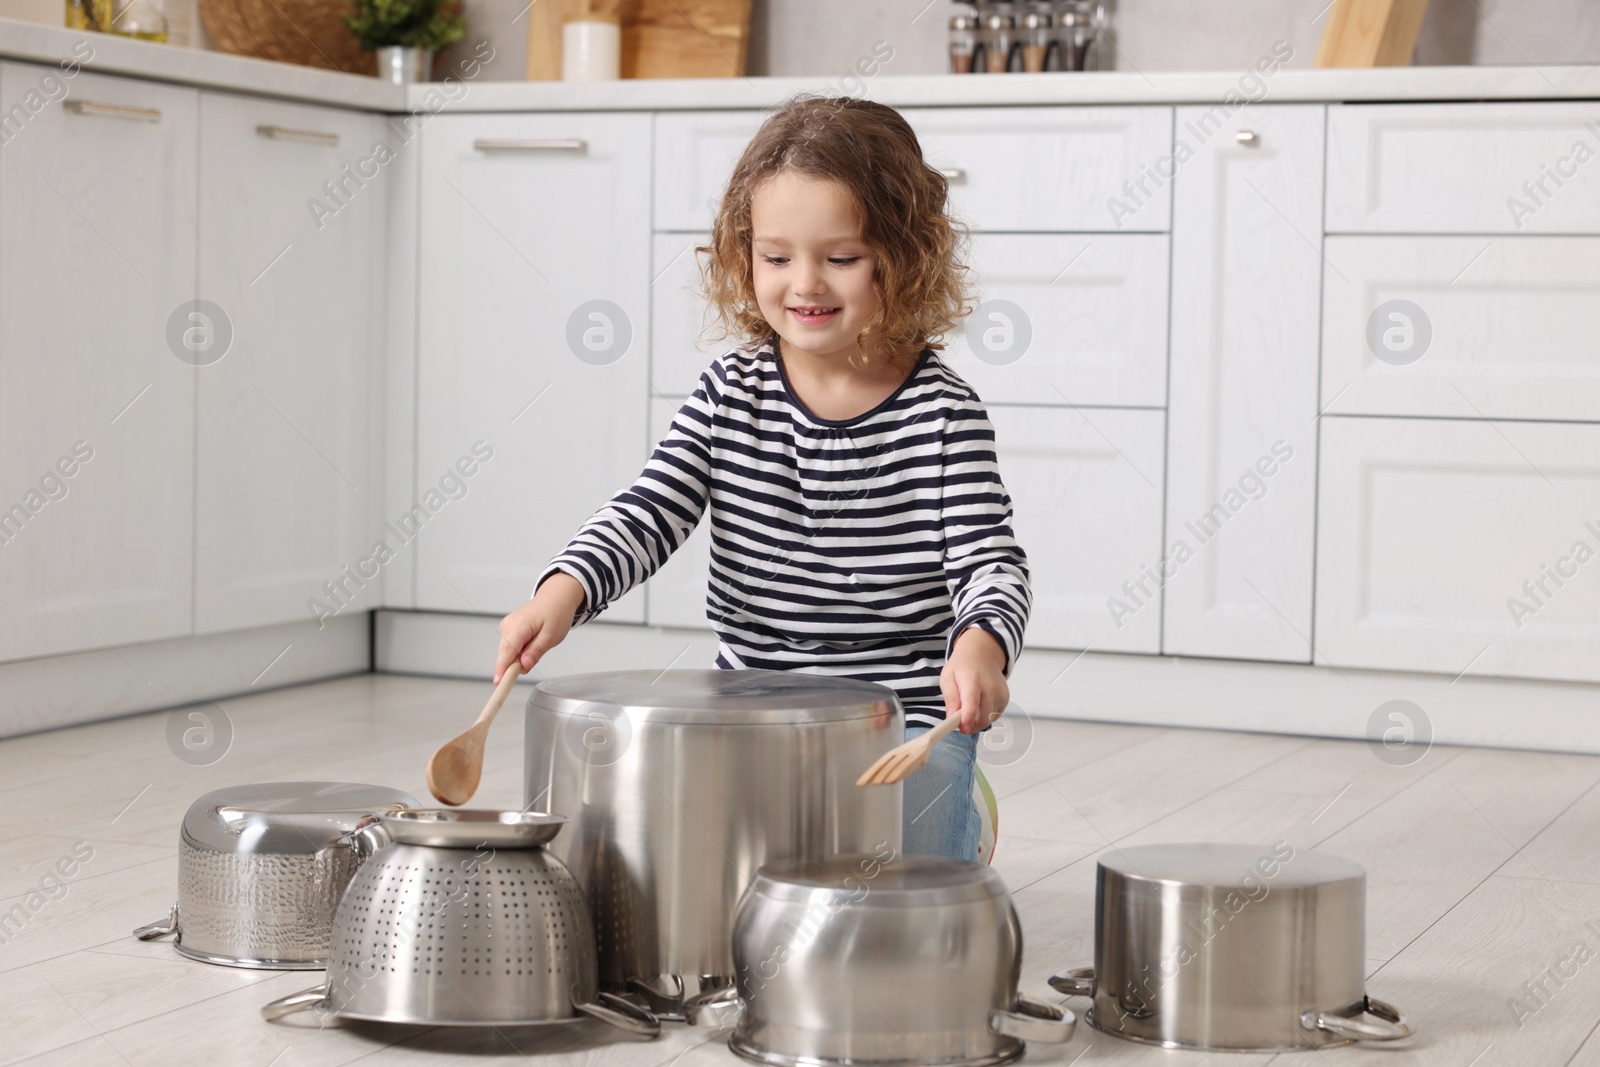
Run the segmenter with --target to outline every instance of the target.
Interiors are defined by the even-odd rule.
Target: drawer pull
[[[335,133],[301,130],[272,125],[259,125],[255,128],[258,135],[266,139],[294,141],[332,146],[338,145],[340,141],[339,135]]]
[[[161,112],[156,109],[144,108],[98,103],[82,100],[67,100],[64,105],[68,110],[81,115],[95,115],[156,123],[161,120]]]
[[[939,173],[950,182],[964,182],[966,177],[966,173],[964,169],[958,168],[939,169]]]
[[[473,147],[478,151],[558,151],[587,152],[587,141],[582,139],[542,139],[498,140],[476,139]]]
[[[1247,147],[1258,147],[1260,143],[1260,139],[1257,133],[1252,130],[1241,130],[1236,132],[1236,141],[1239,145]]]

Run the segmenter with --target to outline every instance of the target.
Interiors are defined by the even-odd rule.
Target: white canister
[[[562,52],[562,79],[566,81],[602,81],[619,79],[620,66],[620,24],[616,18],[597,15],[583,15],[563,23]]]

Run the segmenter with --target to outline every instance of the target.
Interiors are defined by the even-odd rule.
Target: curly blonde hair
[[[713,223],[710,245],[696,247],[705,299],[716,314],[719,336],[757,342],[775,331],[760,311],[752,283],[752,198],[764,181],[783,171],[840,182],[854,195],[863,240],[876,255],[875,283],[880,297],[880,310],[856,338],[865,364],[881,355],[894,362],[913,361],[923,348],[944,349],[941,340],[971,309],[964,255],[971,239],[966,227],[946,214],[948,179],[926,163],[913,130],[900,114],[888,106],[855,98],[800,95],[789,100],[765,121],[736,164]]]

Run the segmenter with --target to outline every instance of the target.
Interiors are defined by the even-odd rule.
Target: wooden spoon
[[[890,750],[873,763],[857,780],[857,786],[876,785],[890,785],[900,782],[927,763],[934,745],[960,727],[961,717],[958,713],[948,713],[939,725],[917,737]]]
[[[432,757],[427,765],[426,778],[430,792],[442,804],[458,807],[471,799],[479,785],[488,730],[521,673],[520,661],[514,661],[506,669],[501,681],[473,726],[442,746]]]

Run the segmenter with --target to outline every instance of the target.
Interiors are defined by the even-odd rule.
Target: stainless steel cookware
[[[235,786],[205,794],[189,807],[180,830],[178,899],[167,918],[133,931],[142,941],[176,933],[175,948],[186,956],[212,963],[251,968],[314,969],[325,967],[334,912],[362,857],[345,836],[366,816],[416,805],[416,799],[403,791],[368,785],[321,782],[286,782]]]
[[[602,988],[643,992],[660,1015],[679,1017],[684,999],[732,982],[731,928],[737,900],[763,863],[782,858],[821,858],[843,852],[898,851],[901,840],[901,787],[859,789],[853,782],[878,756],[904,740],[904,714],[892,690],[872,683],[795,672],[687,669],[626,671],[555,678],[536,685],[527,707],[527,797],[530,807],[567,812],[573,821],[551,847],[585,888],[596,924]]]
[[[1094,968],[1075,970],[1050,981],[1059,993],[1093,997],[1086,1019],[1094,1028],[1119,1037],[1171,1047],[1226,1051],[1297,1050],[1364,1040],[1398,1040],[1412,1033],[1401,1011],[1364,994],[1366,871],[1353,861],[1280,843],[1274,846],[1231,844],[1151,845],[1114,850],[1099,858],[1097,869]]]
[[[690,1004],[697,1025],[734,1025],[729,1047],[746,1059],[774,1065],[962,1065],[966,1067],[1006,1063],[1022,1055],[1025,1040],[1058,1043],[1070,1039],[1076,1021],[1071,1012],[1017,993],[1023,938],[1011,897],[998,873],[984,865],[936,857],[888,859],[881,853],[765,866],[739,904],[733,935],[737,989]]]
[[[492,1026],[564,1023],[592,1015],[624,1030],[653,1037],[660,1031],[658,1019],[640,1007],[598,989],[593,929],[581,889],[566,868],[542,846],[560,830],[564,817],[537,813],[444,810],[403,812],[374,819],[355,836],[370,853],[340,903],[333,925],[334,949],[323,985],[267,1004],[261,1012],[269,1021],[306,1009],[346,1018],[406,1024]]]

